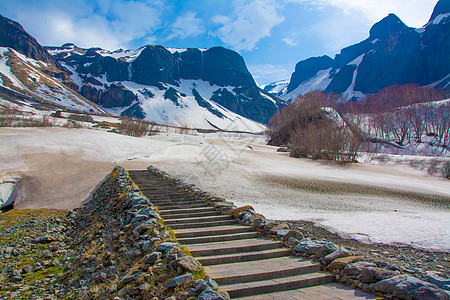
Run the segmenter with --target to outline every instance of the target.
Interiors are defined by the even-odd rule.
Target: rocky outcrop
[[[106,108],[119,107],[126,107],[131,105],[135,101],[137,101],[137,96],[130,91],[126,89],[123,85],[119,83],[120,84],[112,84],[100,94],[98,102],[94,102]]]
[[[13,49],[26,56],[34,59],[58,66],[59,65],[53,56],[48,53],[36,40],[26,32],[20,24],[16,22],[4,17],[0,15],[0,46],[4,47],[8,47]]]
[[[292,91],[298,86],[302,83],[310,79],[316,75],[320,70],[324,70],[333,67],[333,59],[328,56],[322,56],[320,57],[314,57],[298,62],[295,67],[295,70],[291,77],[286,93],[288,93]]]

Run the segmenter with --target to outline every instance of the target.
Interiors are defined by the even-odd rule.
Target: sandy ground
[[[22,208],[48,207],[55,208],[70,208],[79,206],[99,182],[118,164],[129,169],[142,169],[151,164],[188,181],[216,195],[224,197],[240,205],[249,204],[269,218],[299,220],[310,220],[342,235],[369,242],[399,243],[423,248],[450,251],[450,181],[438,178],[425,176],[404,166],[355,164],[343,166],[308,160],[291,158],[285,153],[276,152],[276,147],[265,146],[263,137],[241,134],[212,134],[184,135],[172,133],[143,138],[135,138],[96,130],[51,128],[1,128],[0,133],[0,175],[19,175],[23,177],[17,207]]]

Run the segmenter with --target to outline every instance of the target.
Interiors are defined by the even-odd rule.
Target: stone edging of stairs
[[[234,203],[210,194],[191,184],[186,183],[182,180],[176,178],[150,165],[147,169],[154,174],[182,189],[194,197],[219,211],[225,215],[230,215],[243,225],[251,226],[263,236],[279,240],[287,247],[291,249],[292,255],[298,256],[311,257],[322,264],[324,270],[332,272],[334,280],[369,293],[380,295],[389,299],[450,299],[450,280],[435,276],[430,276],[429,282],[421,280],[408,274],[401,274],[399,270],[390,269],[387,263],[381,261],[376,263],[364,261],[364,257],[328,241],[305,239],[300,231],[289,229],[289,225],[280,221],[266,219],[263,215],[258,213],[250,206],[236,207]]]

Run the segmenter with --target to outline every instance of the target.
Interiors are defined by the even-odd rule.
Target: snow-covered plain
[[[273,219],[310,220],[342,235],[368,242],[391,243],[410,245],[421,248],[450,251],[450,207],[432,205],[428,202],[434,198],[449,202],[450,196],[450,181],[426,176],[403,165],[386,165],[354,164],[343,167],[311,160],[290,158],[286,153],[276,152],[276,147],[266,146],[264,136],[247,134],[225,133],[200,134],[193,131],[189,134],[183,134],[172,131],[164,132],[152,137],[135,138],[93,129],[33,128],[0,128],[0,176],[18,176],[23,178],[16,208],[74,208],[89,198],[89,194],[112,169],[114,165],[121,165],[129,169],[143,169],[151,164],[217,195],[232,201],[237,205],[252,205],[259,212]]]

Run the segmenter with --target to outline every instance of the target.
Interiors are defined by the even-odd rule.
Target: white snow
[[[124,86],[138,96],[139,100],[146,115],[145,120],[160,124],[194,128],[216,129],[218,128],[232,131],[261,132],[265,130],[265,126],[259,123],[245,118],[209,100],[212,96],[214,91],[221,89],[226,89],[232,92],[233,87],[220,87],[201,80],[180,80],[180,86],[164,85],[168,88],[171,87],[178,91],[180,96],[177,101],[180,102],[178,106],[170,100],[164,98],[165,90],[161,90],[156,87],[137,84],[133,82],[121,82]],[[213,108],[224,115],[226,117],[221,118],[212,113],[207,109],[198,104],[192,92],[194,88]],[[151,98],[148,98],[140,92],[145,89],[151,91],[155,96]],[[108,110],[111,114],[118,115],[124,109],[116,110]],[[181,93],[186,95],[184,98]]]
[[[448,75],[441,79],[428,85],[427,87],[434,88],[438,85],[450,78],[450,72]]]
[[[380,41],[381,40],[377,38],[371,41],[370,42],[370,43],[374,44]]]
[[[433,25],[436,25],[441,23],[442,21],[450,16],[450,13],[445,13],[447,14],[439,14],[433,21]]]
[[[145,46],[142,47],[135,50],[127,50],[119,49],[114,51],[102,50],[97,50],[96,53],[106,57],[111,57],[116,59],[120,59],[120,58],[128,62],[132,62],[138,57],[145,47]]]
[[[106,164],[106,170],[112,171],[112,164],[119,164],[130,169],[141,169],[151,164],[197,185],[205,190],[234,202],[238,205],[251,205],[259,212],[269,218],[310,220],[342,235],[367,242],[398,243],[429,249],[450,251],[450,209],[404,198],[398,198],[390,194],[390,190],[434,195],[448,199],[450,195],[450,182],[439,178],[423,176],[405,165],[371,165],[362,163],[349,165],[345,168],[310,160],[290,158],[288,154],[276,152],[277,147],[265,146],[265,136],[225,133],[197,134],[182,134],[172,131],[162,132],[152,137],[136,138],[91,129],[31,128],[0,128],[1,139],[0,148],[0,174],[19,172],[36,176],[49,172],[59,172],[70,175],[64,163],[58,170],[50,170],[41,165],[43,154],[50,153],[53,160],[64,154],[65,161],[81,164],[87,161],[86,174],[91,172],[89,165],[101,163]],[[296,182],[342,185],[342,189],[327,193],[314,192],[297,188]],[[67,201],[57,193],[52,194],[54,188],[66,188],[68,184],[52,177],[49,196],[62,202]],[[345,193],[348,184],[361,186],[361,194]],[[218,163],[206,154],[213,150],[220,154],[223,159]],[[79,197],[71,200],[80,205],[88,191],[79,192]],[[370,187],[386,190],[386,194],[371,194]],[[98,176],[98,182],[107,175],[106,171]],[[59,206],[58,201],[47,205]],[[91,182],[93,188],[97,182]],[[69,181],[73,185],[76,181]]]
[[[290,81],[289,79],[285,79],[287,80],[283,80],[271,83],[271,84],[261,86],[261,89],[265,89],[265,87],[270,85],[274,87],[273,88],[266,92],[273,94],[277,94],[286,89],[287,86],[289,85]]]
[[[287,101],[292,101],[296,99],[298,95],[302,95],[307,93],[311,91],[318,90],[322,91],[326,89],[327,86],[331,83],[332,79],[330,76],[330,72],[332,68],[327,69],[319,71],[314,77],[300,84],[297,88],[290,92],[279,97]]]
[[[187,49],[180,48],[176,48],[164,47],[173,54],[177,52],[180,53],[187,51]]]
[[[343,96],[346,100],[350,100],[354,97],[359,98],[365,97],[363,93],[359,91],[354,91],[359,66],[363,60],[365,54],[363,54],[358,57],[349,63],[347,64],[350,65],[355,65],[356,67],[355,71],[354,71],[351,85],[348,88],[343,94]]]

